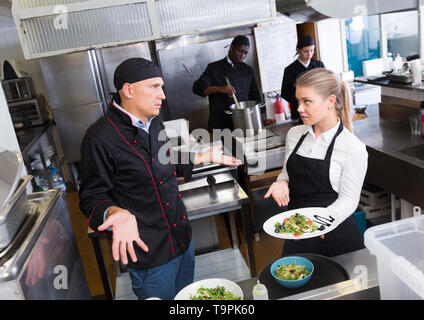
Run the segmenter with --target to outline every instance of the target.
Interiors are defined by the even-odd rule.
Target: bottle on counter
[[[53,167],[50,167],[49,170],[50,175],[51,173],[52,180],[52,184],[53,188],[59,188],[62,192],[66,192],[66,185],[65,185],[63,177],[60,174],[58,170]]]
[[[393,68],[393,62],[392,53],[388,52],[390,53],[387,53],[386,57],[383,57],[383,71],[385,71],[387,72],[392,70]]]
[[[48,184],[48,182],[46,178],[45,177],[37,176],[36,175],[35,180],[37,186],[37,190],[35,191],[45,191],[49,189]]]
[[[402,69],[403,64],[403,60],[400,55],[399,53],[398,53],[394,61],[394,68],[395,72],[401,71]]]
[[[253,300],[269,300],[268,293],[267,289],[265,285],[261,284],[259,280],[257,280],[257,284],[255,285],[254,286],[252,290]]]

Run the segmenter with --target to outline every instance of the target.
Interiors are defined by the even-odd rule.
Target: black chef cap
[[[237,46],[244,45],[248,47],[250,47],[250,43],[249,39],[245,36],[241,35],[238,35],[232,40],[231,45],[233,46]]]
[[[159,67],[154,63],[148,60],[141,58],[131,58],[124,61],[115,69],[114,76],[114,84],[117,91],[121,90],[125,83],[133,83],[151,78],[162,77],[162,74]]]
[[[298,40],[296,48],[298,49],[302,49],[304,47],[315,45],[315,43],[313,39],[310,35],[302,35]]]

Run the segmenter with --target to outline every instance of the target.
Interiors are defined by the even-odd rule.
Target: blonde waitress
[[[317,68],[303,74],[296,80],[296,98],[299,102],[298,111],[304,124],[291,128],[286,136],[286,150],[285,161],[282,172],[266,193],[265,198],[272,196],[279,206],[288,206],[288,210],[307,207],[327,207],[331,214],[339,223],[337,228],[321,237],[317,237],[298,241],[286,240],[283,251],[284,255],[300,253],[315,253],[331,257],[363,248],[363,240],[353,215],[359,201],[360,193],[366,172],[368,155],[364,144],[352,133],[351,110],[351,101],[350,90],[344,82],[338,79],[332,71],[322,68]]]

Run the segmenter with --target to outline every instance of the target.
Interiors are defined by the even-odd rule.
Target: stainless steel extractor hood
[[[339,0],[276,0],[276,7],[277,11],[289,17],[296,22],[312,22],[321,20],[327,18],[336,18],[345,19],[360,15],[364,16],[387,13],[413,10],[417,10],[419,7],[419,0]]]
[[[25,58],[30,59],[50,56],[97,48],[110,47],[178,36],[242,26],[273,20],[276,15],[275,0],[225,0],[221,1],[199,0],[100,0],[46,0],[42,1],[26,0],[14,0],[12,4],[12,13],[17,29]]]

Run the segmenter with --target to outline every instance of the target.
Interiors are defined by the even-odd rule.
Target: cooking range
[[[283,165],[285,154],[285,135],[279,135],[277,130],[282,130],[273,128],[274,129],[266,129],[253,136],[234,136],[236,155],[237,153],[237,158],[245,160],[247,175],[257,175],[262,174],[266,171],[277,168],[281,168]]]

